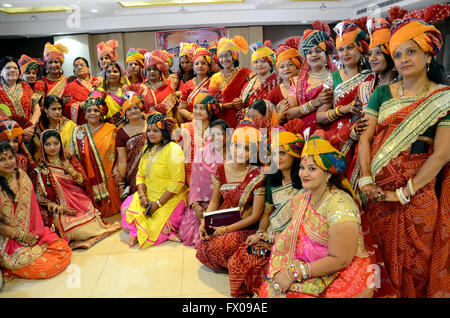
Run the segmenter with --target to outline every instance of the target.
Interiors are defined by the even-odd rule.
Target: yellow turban
[[[261,134],[254,124],[252,120],[249,118],[244,118],[237,126],[232,136],[232,141],[235,142],[240,141],[238,142],[255,143],[259,143],[261,139]]]
[[[234,38],[230,39],[225,37],[220,39],[217,45],[217,55],[219,56],[221,53],[229,51],[233,56],[233,57],[236,61],[239,57],[239,52],[241,51],[245,54],[247,54],[249,49],[247,41],[241,36],[235,36]]]
[[[45,45],[44,49],[44,53],[43,57],[45,62],[52,59],[59,59],[61,62],[62,65],[64,62],[64,54],[69,52],[68,51],[67,47],[60,43],[57,43],[53,45],[51,43],[47,42]]]
[[[264,44],[259,43],[261,42],[257,42],[251,46],[254,48],[254,52],[252,54],[252,64],[257,60],[266,57],[269,63],[269,64],[274,65],[276,61],[276,55],[274,51],[270,48],[270,41],[265,41]]]

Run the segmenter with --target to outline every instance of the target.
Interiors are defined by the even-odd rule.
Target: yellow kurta
[[[144,214],[145,210],[140,204],[139,193],[135,192],[131,203],[126,213],[126,221],[131,224],[135,222],[137,229],[137,237],[140,248],[144,248],[152,246],[157,240],[164,226],[182,200],[186,206],[188,197],[188,190],[185,184],[185,171],[184,154],[181,147],[174,142],[170,142],[157,152],[147,151],[141,158],[138,171],[136,178],[136,185],[145,184],[147,189],[147,197],[150,201],[155,202],[167,191],[176,194],[160,208],[156,210],[152,216],[148,217]]]

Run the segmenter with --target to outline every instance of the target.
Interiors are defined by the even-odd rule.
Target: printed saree
[[[41,79],[37,81],[36,82],[33,89],[34,91],[44,98],[50,95],[55,95],[61,98],[65,89],[68,84],[67,77],[63,75],[61,75],[59,79],[55,81],[49,79],[45,76]]]
[[[194,104],[195,97],[201,92],[204,91],[208,91],[210,80],[210,78],[205,78],[203,81],[196,86],[194,80],[195,79],[190,80],[183,85],[180,101],[182,101],[186,103],[188,107],[188,111],[192,113],[193,112]]]
[[[64,104],[64,116],[70,119],[78,125],[86,124],[85,114],[84,109],[80,109],[80,104],[85,101],[95,88],[93,83],[99,80],[93,76],[89,82],[81,82],[77,79],[76,79],[67,85],[63,93],[63,96],[68,96],[70,99],[70,101]]]
[[[40,95],[33,92],[28,83],[24,81],[20,81],[16,86],[14,90],[9,89],[8,85],[1,78],[0,83],[0,104],[5,104],[10,110],[13,116],[14,117],[18,116],[29,120],[31,118],[34,105],[39,101]]]
[[[175,90],[168,84],[163,82],[160,86],[153,90],[147,82],[141,85],[145,88],[144,89],[143,96],[145,104],[148,109],[154,109],[157,104],[159,106],[158,111],[169,117],[174,117],[174,108],[178,101],[177,99]]]

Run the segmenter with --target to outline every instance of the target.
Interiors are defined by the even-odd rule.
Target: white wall
[[[83,57],[88,60],[90,66],[92,62],[96,63],[96,61],[91,61],[90,59],[89,40],[89,36],[86,34],[82,34],[78,35],[56,36],[54,38],[54,43],[61,43],[67,47],[69,51],[65,56],[65,61],[63,67],[64,75],[69,76],[73,75],[73,62],[75,58],[79,57]]]

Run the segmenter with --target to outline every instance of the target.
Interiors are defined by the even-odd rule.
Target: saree
[[[211,180],[216,184],[220,186],[220,190],[223,200],[219,209],[225,209],[233,207],[240,207],[241,217],[245,216],[245,212],[252,206],[254,195],[265,194],[265,175],[263,175],[260,168],[255,166],[251,166],[243,182],[239,183],[229,183],[226,178],[224,164],[219,164]],[[237,250],[242,243],[244,243],[248,236],[255,233],[255,229],[249,228],[242,230],[228,233],[211,239],[207,241],[200,241],[197,250],[196,256],[198,260],[208,267],[216,271],[229,271],[228,263],[230,258]]]
[[[194,80],[195,79],[190,80],[183,85],[181,93],[180,101],[182,101],[186,103],[188,107],[187,111],[188,110],[191,113],[193,113],[194,103],[195,98],[198,94],[199,93],[203,91],[208,91],[210,80],[211,79],[207,77],[200,83],[196,86]]]
[[[38,242],[33,246],[28,246],[24,245],[20,242],[5,236],[0,236],[0,265],[4,277],[19,277],[31,279],[43,279],[50,278],[62,272],[69,265],[72,253],[71,250],[65,241],[61,239],[47,227],[43,223],[38,204],[31,180],[22,170],[19,170],[19,190],[16,196],[17,202],[3,192],[0,193],[0,202],[1,216],[5,224],[19,230],[39,236]]]
[[[77,79],[76,79],[67,85],[63,93],[63,97],[66,96],[70,97],[70,101],[64,104],[64,108],[63,112],[64,116],[70,119],[78,125],[86,124],[85,113],[84,109],[80,109],[80,104],[87,99],[89,94],[93,92],[95,88],[93,83],[99,80],[95,77],[91,77],[90,82],[81,82]]]
[[[248,253],[246,244],[244,242],[233,255],[228,262],[230,285],[230,293],[232,297],[250,297],[256,294],[257,295],[260,288],[264,282],[263,275],[267,276],[268,270],[269,258]],[[290,205],[290,199],[297,194],[301,190],[293,188],[292,182],[284,185],[277,187],[266,186],[266,204],[265,213],[270,213],[270,223],[266,233],[274,232],[275,233],[281,233],[287,226],[290,222],[292,213]]]
[[[115,141],[117,128],[113,125],[109,123],[104,123],[92,131],[87,124],[76,127],[73,132],[70,147],[86,171],[88,181],[92,187],[93,197],[98,205],[98,210],[101,212],[102,218],[112,216],[119,213],[121,202],[116,182],[113,176],[113,170],[116,159]]]
[[[61,98],[62,98],[63,94],[64,91],[68,84],[68,80],[66,76],[62,75],[61,74],[60,78],[55,81],[51,80],[46,76],[42,77],[40,80],[36,81],[33,89],[35,93],[39,94],[40,96],[45,98],[50,95],[55,95]]]
[[[403,205],[399,202],[376,202],[369,200],[366,206],[368,224],[381,251],[396,293],[400,297],[450,297],[450,279],[448,274],[449,234],[450,223],[448,205],[450,199],[448,189],[449,177],[447,164],[438,176],[416,192],[409,203]],[[450,103],[450,94],[449,87],[441,87],[422,99],[415,97],[392,98],[388,85],[382,85],[375,90],[365,113],[378,116],[378,123],[371,149],[371,172],[377,184],[385,191],[392,191],[406,185],[407,181],[415,175],[433,152],[433,140],[436,127],[450,125],[449,107]],[[419,142],[427,141],[428,149],[414,152],[410,151]]]
[[[360,223],[358,206],[348,194],[340,190],[332,190],[331,194],[327,195],[323,202],[317,210],[313,208],[310,202],[312,192],[303,190],[299,194],[291,199],[292,218],[291,222],[276,239],[273,247],[269,263],[269,269],[268,278],[273,279],[277,273],[287,268],[293,263],[313,262],[324,257],[328,256],[328,228],[334,224],[341,222],[353,222]],[[326,276],[309,279],[300,283],[293,283],[286,294],[277,295],[271,284],[266,282],[261,288],[259,294],[260,298],[274,297],[299,298],[370,298],[373,294],[374,287],[370,283],[373,273],[369,270],[373,263],[364,246],[363,235],[360,231],[359,235],[356,253],[350,265],[336,273]]]
[[[211,78],[209,89],[209,93],[214,96],[222,103],[229,103],[240,96],[242,89],[249,79],[249,77],[252,72],[250,69],[243,67],[236,67],[230,74],[225,77],[223,76],[222,71],[214,74]],[[228,123],[231,128],[236,128],[238,122],[236,116],[237,110],[233,108],[227,109],[219,113],[218,118],[224,120]]]
[[[123,121],[124,116],[122,112],[122,106],[124,101],[122,98],[123,93],[121,88],[118,91],[116,95],[110,92],[105,91],[102,87],[98,87],[93,91],[89,97],[93,96],[95,98],[105,96],[104,99],[108,107],[108,112],[105,118],[109,120],[109,122],[117,126],[119,126]]]
[[[55,227],[61,238],[67,241],[72,249],[79,248],[83,248],[88,249],[104,238],[121,228],[119,222],[111,226],[104,224],[88,193],[92,195],[90,187],[86,181],[87,177],[77,159],[73,157],[70,162],[74,169],[82,175],[82,184],[77,184],[67,172],[62,168],[51,164],[47,161],[41,160],[35,169],[36,173],[36,185],[38,201],[46,210],[47,202],[54,202],[60,205],[75,209],[78,213],[75,215],[64,215],[57,213],[48,213],[47,218],[47,224]]]
[[[156,202],[167,190],[175,195],[150,216],[145,216],[145,210],[140,203],[139,193],[137,192],[127,198],[122,205],[121,209],[122,217],[122,227],[130,231],[130,236],[137,237],[139,248],[144,249],[154,245],[157,245],[169,239],[177,237],[179,227],[183,217],[187,201],[188,191],[185,184],[184,156],[180,146],[174,142],[170,142],[158,151],[150,150],[143,153],[140,161],[138,173],[136,179],[137,185],[142,184],[146,185],[146,195],[149,201]]]
[[[189,188],[188,206],[180,226],[179,233],[184,245],[197,248],[200,242],[199,229],[200,225],[200,221],[195,214],[192,204],[196,202],[202,206],[206,210],[213,193],[213,184],[211,178],[218,164],[223,163],[223,157],[215,149],[213,144],[207,141],[201,149],[195,152],[194,159],[192,166]]]
[[[31,118],[34,105],[39,101],[40,97],[39,95],[34,93],[29,84],[24,81],[19,81],[16,85],[15,89],[11,90],[5,82],[1,78],[0,83],[0,104],[5,104],[10,110],[13,118],[16,117],[21,117],[28,120]]]
[[[158,111],[169,117],[174,117],[174,108],[178,101],[177,99],[175,90],[167,83],[163,82],[156,89],[152,89],[147,83],[141,84],[144,88],[144,92],[142,94],[146,107],[154,109],[158,104]]]
[[[136,181],[136,177],[138,170],[140,159],[142,154],[142,150],[146,143],[146,135],[141,133],[130,137],[125,131],[122,126],[117,132],[116,147],[118,148],[122,147],[126,148],[127,156],[127,171],[125,179],[127,186],[130,186],[130,190],[129,193],[133,193],[137,191]]]

